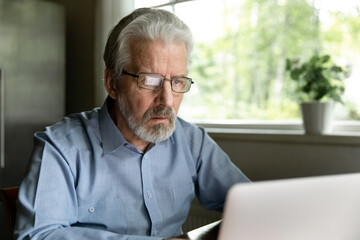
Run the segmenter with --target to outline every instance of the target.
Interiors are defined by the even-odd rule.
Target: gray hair
[[[186,45],[188,64],[189,66],[191,52],[193,47],[193,41],[192,34],[188,26],[175,15],[167,11],[159,9],[141,8],[134,11],[129,15],[120,20],[120,21],[111,31],[106,44],[103,57],[106,68],[112,70],[114,79],[119,79],[125,65],[131,62],[130,46],[129,45],[133,37],[142,38],[148,40],[161,40],[167,43],[174,42],[182,42]]]

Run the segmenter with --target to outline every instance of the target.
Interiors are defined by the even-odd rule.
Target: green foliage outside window
[[[360,11],[359,7],[352,9],[351,13],[336,11],[331,11],[327,17],[332,21],[321,20],[320,10],[314,1],[302,0],[281,1],[271,0],[242,0],[240,6],[235,8],[230,5],[225,10],[223,16],[224,34],[211,42],[196,42],[189,75],[194,79],[196,85],[184,98],[184,105],[179,113],[186,118],[197,119],[265,119],[271,120],[288,119],[298,119],[300,115],[294,93],[297,87],[286,72],[286,59],[298,57],[304,59],[309,59],[312,55],[327,53],[349,62],[360,56],[360,46],[357,42],[360,37]],[[345,106],[351,106],[351,110],[347,110],[345,118],[350,119],[356,119],[358,105],[353,103],[346,103]]]

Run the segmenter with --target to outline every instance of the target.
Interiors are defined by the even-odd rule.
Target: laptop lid
[[[220,228],[218,240],[237,240],[241,239],[250,240],[319,240],[345,240],[360,239],[360,174],[344,174],[338,175],[268,181],[233,185],[228,193],[223,214],[223,221]]]

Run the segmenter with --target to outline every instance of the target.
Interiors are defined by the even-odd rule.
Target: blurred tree
[[[286,58],[299,57],[306,59],[313,55],[326,53],[336,56],[348,58],[354,55],[354,51],[360,54],[360,45],[356,43],[360,39],[359,16],[359,7],[348,13],[342,12],[331,12],[331,20],[324,23],[320,19],[321,11],[314,0],[243,0],[234,7],[231,1],[222,0],[224,6],[223,23],[224,34],[211,43],[197,43],[191,65],[191,75],[197,84],[196,91],[189,97],[184,100],[195,110],[191,112],[191,118],[224,119],[294,119],[299,118],[299,114],[293,93],[296,86],[288,77],[285,72],[285,64]],[[206,110],[202,107],[206,105]]]

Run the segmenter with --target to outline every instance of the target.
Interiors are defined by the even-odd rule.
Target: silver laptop
[[[268,181],[234,185],[230,190],[227,197],[218,239],[223,240],[289,240],[360,240],[360,174],[355,174],[348,174],[281,180]]]

